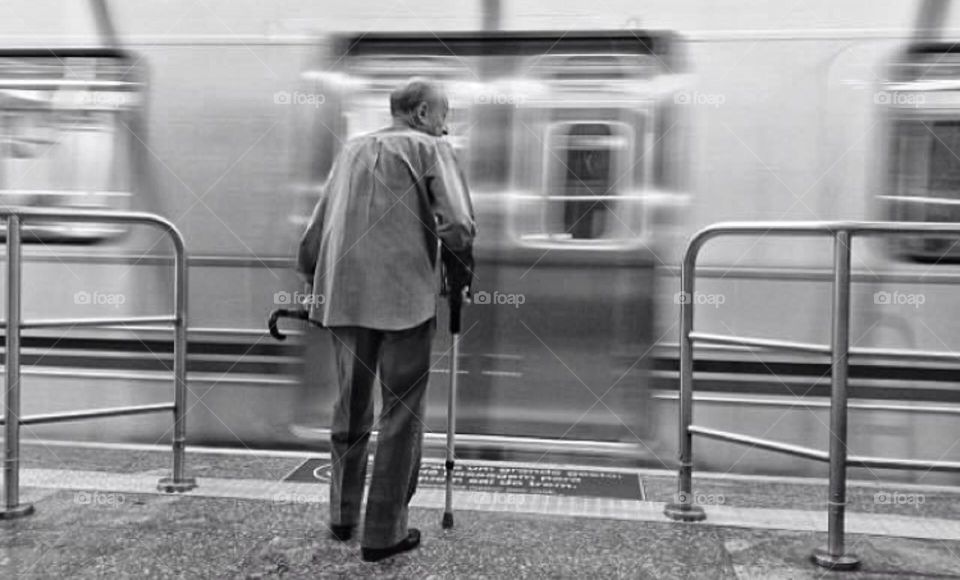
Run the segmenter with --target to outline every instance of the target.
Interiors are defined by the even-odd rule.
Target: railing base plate
[[[676,521],[682,521],[689,522],[702,521],[706,519],[706,514],[702,507],[698,506],[692,506],[688,504],[671,503],[666,505],[664,509],[664,514],[668,517]]]
[[[176,481],[170,477],[159,479],[158,486],[158,490],[165,493],[182,493],[197,488],[196,478],[187,478],[180,481]]]
[[[0,510],[0,520],[11,520],[18,519],[32,515],[35,512],[33,504],[21,504],[11,508]]]
[[[861,561],[856,555],[848,553],[838,556],[831,555],[826,548],[819,548],[814,551],[811,556],[811,561],[817,565],[828,569],[841,571],[852,570],[859,568]]]

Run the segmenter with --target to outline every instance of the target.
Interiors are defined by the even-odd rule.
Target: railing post
[[[10,214],[7,218],[7,314],[6,339],[5,384],[5,441],[3,462],[4,482],[4,506],[0,514],[0,519],[14,519],[30,515],[35,511],[32,504],[19,504],[19,480],[20,446],[19,435],[21,411],[20,406],[20,345],[21,323],[21,276],[20,215]]]
[[[175,396],[174,407],[173,456],[173,472],[171,478],[162,478],[158,484],[158,489],[165,492],[184,492],[197,487],[195,479],[185,477],[186,414],[188,393],[186,371],[187,330],[188,326],[187,308],[188,294],[187,272],[188,268],[183,239],[176,230],[168,230],[175,247],[175,314],[174,363]]]
[[[664,510],[664,514],[671,519],[683,521],[700,521],[707,518],[703,508],[694,504],[694,498],[692,490],[692,471],[693,467],[692,446],[692,435],[688,429],[692,423],[693,409],[693,347],[690,335],[693,329],[694,311],[694,282],[697,247],[696,243],[692,243],[685,254],[681,270],[681,292],[678,297],[680,304],[680,370],[679,457],[678,490],[676,501],[667,505]]]
[[[853,554],[845,553],[844,538],[844,522],[846,502],[847,428],[847,391],[850,311],[850,288],[851,236],[849,231],[841,229],[834,233],[834,275],[833,288],[831,385],[830,432],[829,458],[828,545],[814,551],[811,557],[814,563],[825,568],[840,570],[852,570],[860,566],[860,560]]]

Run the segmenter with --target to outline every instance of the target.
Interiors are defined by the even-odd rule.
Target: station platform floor
[[[453,530],[440,529],[444,489],[430,478],[439,473],[439,464],[428,461],[411,512],[411,525],[420,528],[424,538],[420,549],[373,564],[361,561],[356,540],[344,544],[328,539],[323,454],[188,448],[187,472],[198,479],[198,488],[183,494],[158,493],[157,480],[170,472],[170,447],[27,441],[22,444],[21,502],[34,504],[36,513],[23,519],[0,522],[0,578],[765,578],[960,578],[960,488],[850,481],[846,545],[863,560],[860,571],[834,573],[809,563],[810,551],[826,543],[826,481],[821,479],[758,477],[700,473],[695,476],[694,493],[707,512],[706,522],[676,523],[661,514],[675,490],[675,476],[668,471],[461,460],[466,486],[455,493],[456,524]],[[495,471],[498,485],[511,482],[519,486],[509,491],[475,485]],[[536,488],[525,485],[536,478]]]

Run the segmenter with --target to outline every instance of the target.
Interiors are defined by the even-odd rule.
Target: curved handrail
[[[172,222],[158,215],[142,212],[24,207],[0,208],[0,217],[6,221],[7,268],[7,309],[6,332],[7,356],[5,368],[6,385],[5,406],[7,417],[18,418],[5,423],[4,470],[4,504],[0,514],[0,519],[11,519],[33,514],[33,506],[19,502],[19,427],[24,423],[20,410],[20,333],[24,328],[35,327],[74,326],[78,320],[54,320],[23,322],[21,318],[22,271],[21,240],[21,225],[31,220],[91,223],[116,223],[149,225],[161,229],[174,244],[174,315],[168,316],[135,317],[126,320],[132,324],[166,322],[174,325],[174,403],[169,405],[152,405],[49,414],[32,418],[32,423],[51,422],[172,410],[174,415],[173,436],[173,466],[172,477],[161,479],[157,487],[164,491],[186,491],[197,486],[194,479],[185,477],[186,415],[186,400],[187,396],[186,369],[188,294],[186,247],[183,235]],[[78,321],[85,325],[110,325],[124,319],[103,318]]]

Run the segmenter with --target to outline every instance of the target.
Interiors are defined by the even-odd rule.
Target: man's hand
[[[452,251],[444,243],[441,248],[441,260],[443,267],[443,283],[442,294],[446,296],[456,296],[469,299],[474,272],[474,262],[472,254],[472,247],[468,246],[465,250],[458,251]]]

